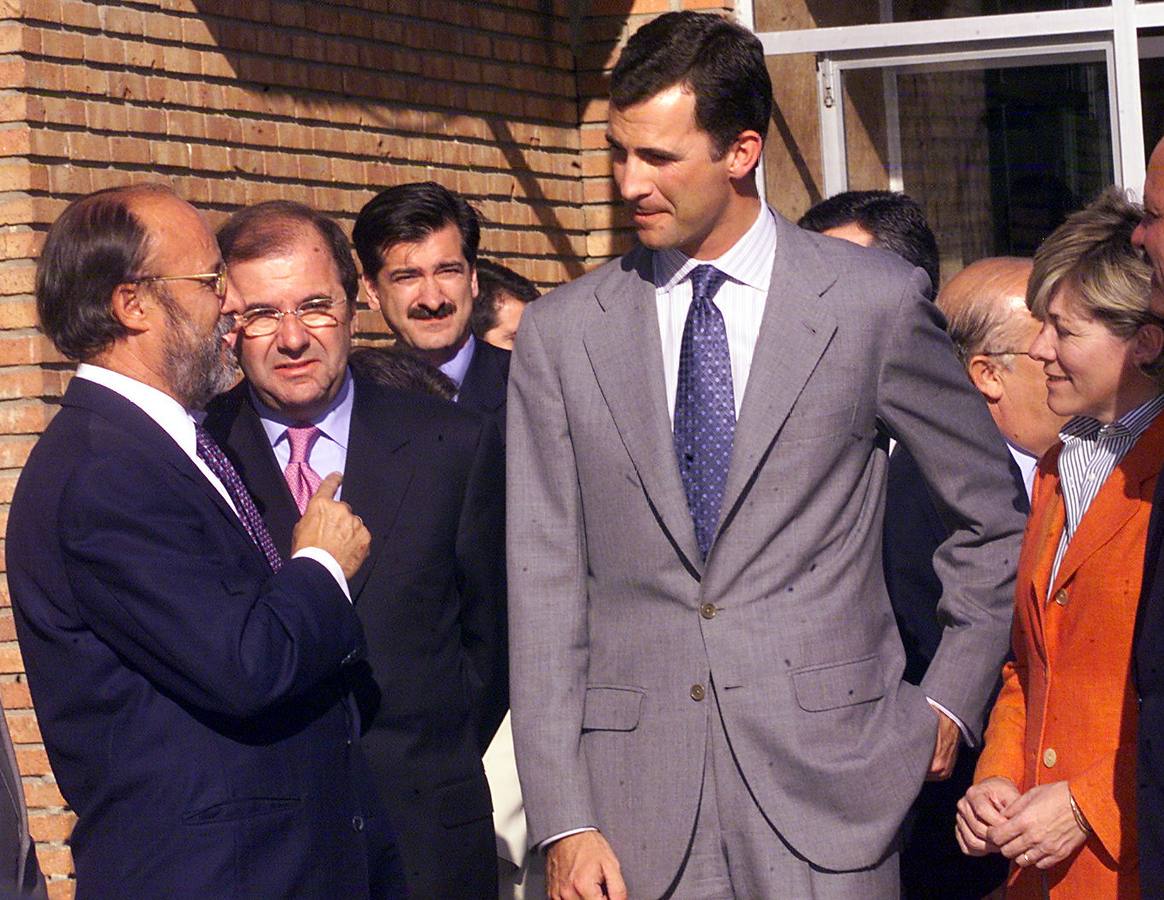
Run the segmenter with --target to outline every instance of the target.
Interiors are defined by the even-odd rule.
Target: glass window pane
[[[907,21],[952,18],[971,16],[1050,11],[1111,6],[1111,0],[893,0],[894,21]]]
[[[885,69],[854,70],[845,74],[845,114],[850,189],[886,188],[898,170],[902,189],[923,204],[941,251],[943,281],[977,258],[992,255],[1030,256],[1041,242],[1064,218],[1114,180],[1105,65],[1098,63],[900,73]],[[900,155],[893,150],[892,125],[885,100],[895,89]]]

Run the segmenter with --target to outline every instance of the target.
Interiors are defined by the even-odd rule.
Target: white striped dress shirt
[[[1064,501],[1066,519],[1053,565],[1049,589],[1054,583],[1069,544],[1087,510],[1109,476],[1164,407],[1164,394],[1160,394],[1127,413],[1111,424],[1105,425],[1090,417],[1076,417],[1069,421],[1059,433],[1064,445],[1058,460],[1060,483]]]
[[[661,250],[654,254],[653,264],[658,320],[662,344],[665,386],[669,413],[673,421],[682,335],[692,297],[692,287],[688,275],[698,265],[711,264],[726,275],[727,279],[713,298],[723,317],[731,364],[735,409],[738,418],[770,285],[776,244],[776,226],[771,210],[762,205],[757,219],[745,234],[722,256],[713,260],[696,260],[676,249]]]

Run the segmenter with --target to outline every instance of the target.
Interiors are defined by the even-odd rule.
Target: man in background
[[[905,193],[878,190],[843,192],[818,203],[802,216],[797,225],[809,230],[848,240],[859,245],[877,247],[895,253],[910,263],[923,269],[929,277],[931,287],[928,295],[932,300],[940,287],[939,256],[936,241],[919,204]]]
[[[470,325],[475,336],[497,347],[511,351],[521,318],[527,304],[537,299],[541,295],[534,283],[509,268],[491,260],[477,259],[478,292],[474,305]]]
[[[1140,702],[1137,768],[1137,801],[1141,892],[1145,897],[1164,896],[1164,567],[1160,563],[1164,542],[1164,479],[1160,479],[1155,493],[1147,540],[1142,593],[1137,619],[1133,658],[1133,670]],[[1151,154],[1144,189],[1144,217],[1131,236],[1133,244],[1143,249],[1153,266],[1153,310],[1164,317],[1164,140],[1160,140]]]
[[[255,498],[277,547],[284,547],[321,474],[343,473],[343,499],[364,522],[374,541],[368,558],[351,579],[352,598],[368,639],[368,659],[382,698],[362,743],[397,835],[410,895],[418,898],[489,897],[498,890],[489,792],[480,757],[507,708],[504,549],[504,490],[501,440],[492,421],[437,398],[380,387],[370,379],[352,376],[349,363],[359,281],[349,243],[336,221],[298,203],[274,201],[237,211],[219,230],[218,239],[240,302],[238,355],[246,380],[211,405],[206,427],[218,437]]]
[[[234,358],[228,343],[240,305],[228,284],[218,246],[200,214],[163,185],[144,185],[100,191],[71,203],[50,229],[36,272],[40,326],[63,355],[80,362],[57,413],[29,457],[13,498],[7,536],[8,575],[20,644],[47,752],[62,793],[78,817],[71,839],[78,897],[401,897],[404,891],[398,861],[366,770],[350,683],[366,650],[363,630],[350,601],[349,582],[368,555],[369,533],[346,505],[333,499],[341,478],[328,476],[279,551],[235,470],[191,414],[235,379]]]
[[[1014,488],[1011,502],[1026,515],[1037,459],[1055,442],[1064,419],[1049,410],[1043,368],[1025,353],[1040,328],[1024,303],[1032,261],[1010,257],[981,259],[956,274],[940,291],[936,302],[946,315],[948,332],[969,378],[982,397],[1009,450]],[[898,445],[890,456],[883,543],[885,579],[906,652],[905,680],[920,685],[939,645],[944,622],[939,613],[942,585],[933,565],[934,554],[951,531],[945,514],[939,509],[908,446]],[[978,900],[1003,882],[1008,862],[998,856],[968,857],[959,850],[954,835],[955,805],[971,782],[980,747],[964,748],[949,781],[925,783],[907,821],[902,853],[902,887],[905,898],[927,898],[939,893],[954,900]]]
[[[442,371],[457,384],[457,403],[495,418],[504,438],[506,391],[510,353],[474,337],[470,323],[478,287],[476,264],[480,233],[479,215],[463,198],[433,182],[401,184],[381,192],[363,207],[354,225],[352,239],[363,269],[363,282],[370,306],[380,311],[394,336],[417,355]]]

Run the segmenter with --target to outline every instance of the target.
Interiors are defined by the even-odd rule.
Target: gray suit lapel
[[[799,229],[777,216],[777,248],[769,291],[734,439],[732,457],[723,503],[720,530],[726,529],[771,449],[794,404],[814,370],[836,330],[836,320],[821,301],[821,296],[835,280],[824,258]]]
[[[638,249],[622,260],[626,274],[608,279],[595,290],[599,313],[588,323],[583,342],[600,389],[609,408],[618,431],[654,511],[676,547],[685,557],[693,573],[702,568],[693,525],[673,448],[673,438],[665,391],[661,345],[651,269],[651,254]]]

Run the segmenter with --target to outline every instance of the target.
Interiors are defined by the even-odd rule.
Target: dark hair
[[[419,242],[449,224],[455,224],[461,236],[462,253],[470,266],[475,265],[480,237],[480,225],[478,212],[461,197],[435,182],[428,181],[398,185],[382,191],[362,208],[355,223],[352,238],[366,278],[375,279],[383,265],[382,254],[397,244]]]
[[[533,282],[509,268],[494,261],[481,258],[476,263],[478,294],[474,301],[470,322],[470,329],[479,339],[488,331],[496,327],[500,292],[506,292],[524,304],[539,299],[540,293]]]
[[[628,42],[612,72],[610,97],[614,108],[621,110],[647,100],[677,84],[688,86],[695,96],[695,120],[698,127],[711,136],[717,155],[721,158],[742,131],[751,130],[765,138],[772,111],[772,87],[760,41],[749,30],[718,15],[690,12],[674,12],[661,15],[638,30]]]
[[[36,302],[41,329],[63,355],[73,360],[88,360],[128,333],[112,313],[111,300],[115,287],[139,277],[150,248],[150,235],[140,219],[129,209],[135,195],[160,194],[176,196],[170,187],[160,184],[143,184],[104,189],[71,202],[50,228],[36,268]]]
[[[451,401],[457,392],[456,384],[440,370],[399,347],[385,348],[354,348],[349,357],[349,364],[357,376],[385,387],[396,389],[430,394]]]
[[[330,217],[304,204],[292,201],[277,200],[264,202],[238,210],[218,230],[216,237],[226,265],[270,257],[290,248],[306,228],[313,228],[330,250],[348,303],[353,309],[358,293],[358,273],[352,254],[352,248],[342,228]]]
[[[924,212],[915,200],[903,193],[880,190],[842,192],[816,204],[801,217],[797,225],[812,231],[820,232],[854,222],[873,236],[874,246],[893,252],[915,266],[922,268],[930,278],[931,286],[928,296],[932,300],[936,295],[939,282],[939,254],[936,240],[927,223]]]

